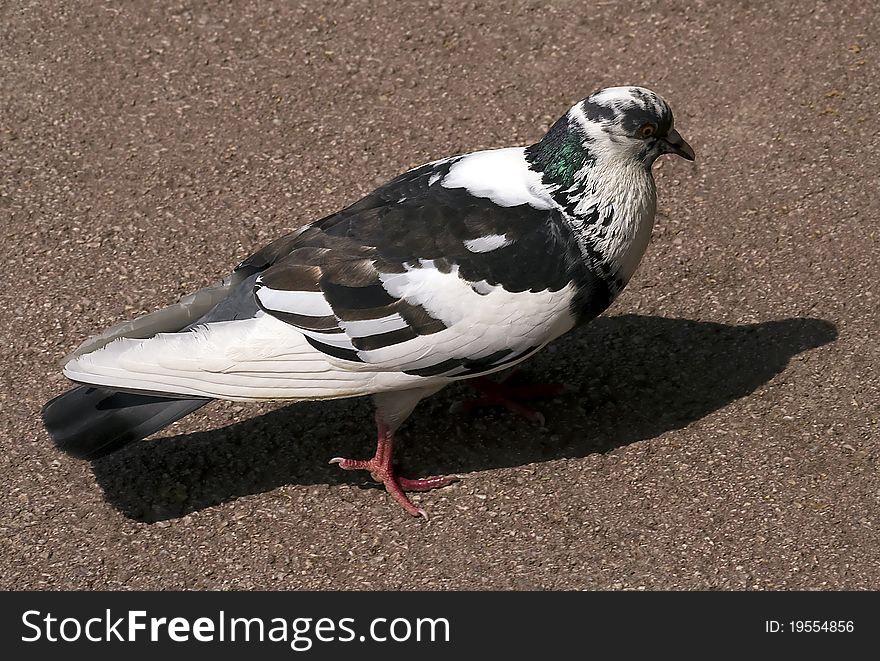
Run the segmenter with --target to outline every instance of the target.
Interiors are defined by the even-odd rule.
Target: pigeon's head
[[[659,156],[665,153],[674,153],[692,162],[695,157],[694,151],[674,128],[672,111],[664,99],[649,89],[638,87],[612,87],[597,91],[572,108],[568,116],[577,120],[591,152],[598,154],[604,152],[610,155],[638,160],[650,167]]]

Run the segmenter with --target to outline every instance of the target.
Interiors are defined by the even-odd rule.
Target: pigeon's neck
[[[611,286],[614,293],[619,292],[632,276],[646,248],[652,230],[656,199],[654,181],[649,167],[642,162],[619,155],[585,134],[577,120],[566,115],[555,124],[540,142],[526,148],[525,155],[531,169],[540,172],[547,192],[565,212],[583,255]]]
[[[585,144],[584,136],[578,124],[565,115],[554,124],[540,142],[525,148],[525,157],[531,169],[541,174],[543,184],[549,188],[556,202],[563,202],[572,194],[583,187],[585,169],[596,159]]]

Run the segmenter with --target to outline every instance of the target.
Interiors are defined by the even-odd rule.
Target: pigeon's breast
[[[633,275],[644,254],[651,236],[656,206],[656,190],[651,172],[640,165],[613,164],[597,164],[591,171],[584,188],[587,192],[576,204],[571,222],[586,261],[595,265],[600,273],[615,284],[615,288],[618,292]]]

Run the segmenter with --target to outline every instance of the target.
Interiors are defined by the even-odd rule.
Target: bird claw
[[[461,400],[455,402],[450,405],[448,410],[449,414],[454,415],[461,415],[467,412],[467,409],[465,405],[465,401]]]
[[[520,402],[527,399],[543,397],[553,397],[573,393],[576,389],[566,384],[548,384],[527,386],[510,386],[506,379],[500,382],[494,382],[484,378],[477,378],[470,381],[471,385],[483,393],[482,397],[466,399],[454,403],[449,410],[451,414],[460,414],[481,408],[496,407],[503,407],[514,414],[527,419],[541,428],[546,427],[546,417],[541,413]]]
[[[390,455],[377,450],[377,455],[369,460],[354,460],[337,457],[330,458],[329,463],[338,465],[345,470],[365,470],[369,472],[373,480],[384,485],[386,490],[409,514],[428,520],[427,512],[413,504],[406,492],[411,491],[422,492],[442,487],[459,480],[458,476],[436,476],[418,479],[412,479],[398,476],[392,464]]]

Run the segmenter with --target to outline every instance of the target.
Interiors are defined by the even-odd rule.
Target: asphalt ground
[[[54,3],[41,0],[0,4],[0,225],[2,233],[0,444],[0,589],[879,589],[878,518],[880,259],[878,12],[869,2],[557,2],[222,2]],[[520,378],[571,383],[576,393],[538,404],[548,420],[544,431],[499,410],[462,417],[447,414],[467,388],[452,387],[422,404],[401,432],[404,474],[458,473],[461,482],[414,498],[432,516],[428,522],[411,518],[364,477],[326,465],[330,456],[370,456],[375,441],[369,403],[361,400],[291,405],[215,403],[145,441],[94,463],[73,460],[54,449],[37,415],[42,404],[68,387],[56,363],[79,342],[116,321],[155,309],[224,275],[243,257],[281,234],[342,207],[408,167],[454,153],[533,142],[574,102],[600,86],[641,83],[666,97],[699,160],[663,159],[655,168],[660,200],[652,244],[632,283],[605,317],[559,341],[528,364]]]

